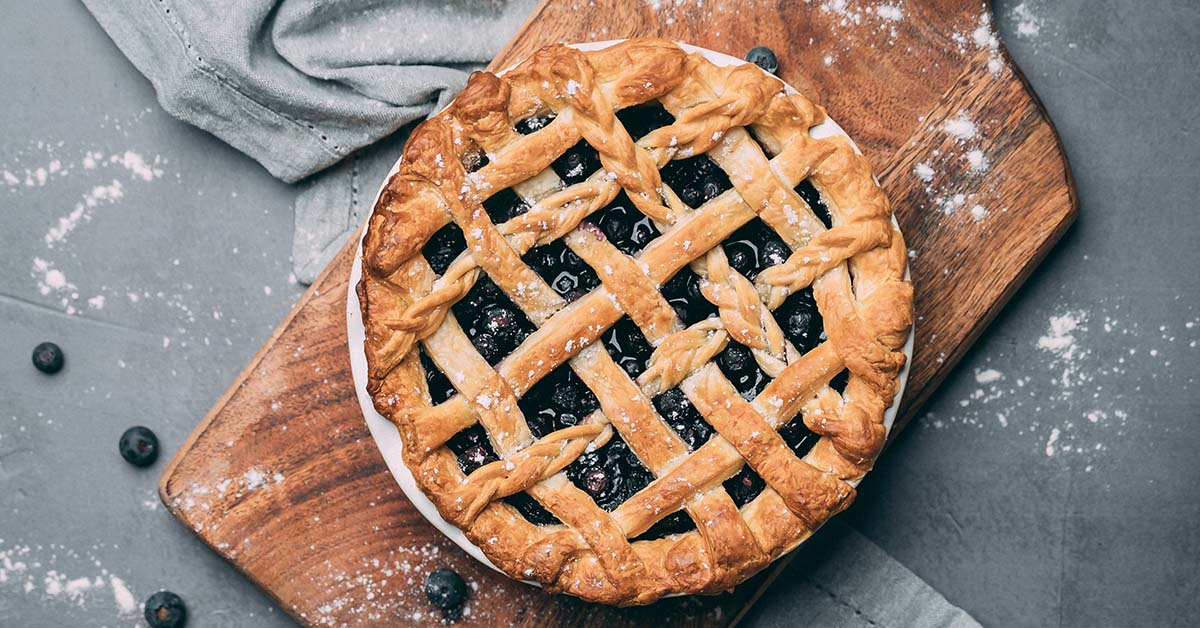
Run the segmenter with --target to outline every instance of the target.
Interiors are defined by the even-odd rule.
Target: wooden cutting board
[[[916,0],[887,2],[673,0],[544,0],[492,65],[504,68],[545,44],[660,35],[741,57],[751,46],[766,45],[778,52],[781,77],[825,106],[867,154],[892,201],[911,250],[917,313],[915,354],[896,435],[1075,218],[1077,205],[1072,177],[1053,126],[1027,83],[994,37],[989,8],[976,0]],[[352,242],[333,260],[176,455],[162,476],[159,494],[169,510],[304,626],[425,624],[436,620],[422,592],[425,574],[442,565],[456,568],[474,587],[465,625],[629,625],[651,621],[666,625],[724,625],[736,621],[770,580],[771,569],[727,595],[703,598],[677,598],[641,609],[617,609],[587,604],[512,581],[476,563],[424,521],[398,489],[366,429],[351,382],[344,315]]]

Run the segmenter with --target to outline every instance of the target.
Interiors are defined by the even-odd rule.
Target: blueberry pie
[[[398,172],[389,180],[374,209],[363,244],[363,277],[357,288],[365,326],[369,392],[376,407],[401,433],[404,460],[424,494],[504,572],[584,599],[615,604],[644,604],[671,593],[716,593],[738,584],[799,543],[853,500],[855,482],[870,469],[885,440],[884,413],[896,395],[913,310],[904,243],[868,164],[843,136],[816,137],[808,131],[825,120],[824,111],[753,64],[721,67],[664,39],[633,39],[596,51],[550,45],[502,76],[476,72],[454,104],[412,131]]]

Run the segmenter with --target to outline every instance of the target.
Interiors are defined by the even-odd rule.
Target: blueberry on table
[[[769,48],[762,46],[751,49],[746,55],[745,60],[755,64],[765,71],[774,74],[778,68],[778,61],[774,52]]]
[[[156,461],[159,450],[159,442],[154,432],[144,426],[134,426],[125,431],[119,439],[119,452],[124,459],[131,464],[141,467],[149,466]]]
[[[35,347],[32,354],[32,361],[34,366],[40,371],[47,374],[54,374],[60,371],[64,364],[64,354],[59,346],[51,342],[43,342]]]
[[[187,611],[182,599],[174,593],[169,591],[159,591],[151,596],[144,604],[144,618],[151,628],[182,628],[187,622]]]
[[[461,608],[467,597],[467,589],[466,584],[459,574],[448,568],[441,568],[434,571],[428,576],[425,587],[426,596],[433,604],[443,612],[443,616],[452,619],[456,619],[461,616]]]

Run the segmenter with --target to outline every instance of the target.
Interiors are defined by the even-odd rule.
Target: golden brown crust
[[[364,237],[363,278],[357,287],[365,324],[370,393],[379,412],[397,425],[404,443],[404,462],[443,517],[460,528],[504,571],[592,601],[642,605],[670,593],[713,593],[733,587],[802,541],[854,498],[853,482],[868,472],[886,437],[882,416],[895,397],[904,356],[899,350],[912,323],[912,289],[904,279],[905,247],[868,165],[844,137],[813,138],[808,130],[824,121],[824,111],[752,65],[720,67],[667,41],[643,37],[594,52],[549,45],[502,77],[477,72],[453,105],[414,130],[404,150],[402,166],[383,190]],[[483,273],[492,278],[538,329],[494,369],[477,353],[449,309]],[[618,432],[657,479],[612,512],[603,511],[561,471],[585,451],[605,442]],[[535,440],[516,402],[540,378],[566,361],[600,399],[600,408],[580,424]],[[595,270],[603,285],[568,306],[520,257],[532,247],[560,238]],[[664,233],[631,259],[580,221],[623,191]],[[776,231],[794,252],[786,261],[761,272],[753,282],[731,269],[719,243],[755,216]],[[658,169],[671,160],[706,153],[729,174],[733,188],[692,211],[660,179]],[[791,293],[811,285],[829,338],[803,356],[783,335],[771,312]],[[717,433],[692,453],[649,403],[653,395],[678,385]],[[595,341],[603,331],[627,313],[655,348],[645,373],[633,381]],[[704,296],[718,307],[719,317],[684,328],[657,288],[686,264],[699,275]],[[731,339],[746,345],[772,381],[754,401],[744,401],[710,359]],[[464,476],[445,444],[455,433],[478,422],[483,425],[501,459]],[[556,178],[541,173],[581,137],[598,150],[603,169],[586,181],[563,189]],[[419,252],[432,234],[451,221],[462,227],[468,248],[439,278]],[[656,99],[677,119],[634,142],[614,115],[618,109]],[[532,206],[529,212],[497,226],[480,207],[484,199],[511,186]],[[740,510],[721,485],[747,461],[768,486]],[[419,342],[459,393],[444,403],[432,406],[417,354]],[[536,527],[500,498],[525,490],[564,524]],[[682,507],[698,529],[652,541],[629,541]],[[803,459],[796,457],[776,431],[795,418],[822,438]],[[793,188],[806,178],[816,186],[831,211],[834,227],[826,229]],[[533,114],[553,112],[555,121],[533,135],[518,135],[513,124]],[[851,374],[843,395],[827,385],[845,367]],[[484,152],[490,163],[469,175],[464,165]]]

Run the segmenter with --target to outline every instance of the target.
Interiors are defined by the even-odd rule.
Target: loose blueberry
[[[774,74],[778,68],[778,61],[774,52],[769,48],[763,46],[759,46],[751,49],[746,55],[745,60],[758,66],[766,72]]]
[[[187,617],[187,610],[181,598],[175,593],[163,590],[153,594],[146,601],[144,605],[144,618],[151,628],[181,628],[186,625]]]
[[[37,345],[34,349],[32,355],[32,361],[34,366],[40,371],[47,374],[54,374],[58,372],[63,368],[65,360],[64,354],[59,346],[51,342],[44,342]]]
[[[119,453],[128,463],[141,467],[149,466],[156,461],[159,451],[159,442],[154,432],[144,426],[135,426],[126,430],[119,439]]]
[[[458,573],[448,568],[441,568],[434,571],[428,576],[425,587],[425,592],[427,597],[433,605],[442,611],[444,617],[455,620],[461,617],[461,607],[467,599],[468,591],[466,583]]]

